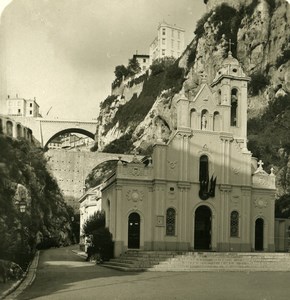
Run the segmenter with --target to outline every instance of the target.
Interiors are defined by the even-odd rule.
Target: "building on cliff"
[[[40,117],[39,110],[39,106],[37,103],[35,97],[34,99],[30,99],[18,98],[17,94],[15,98],[11,98],[8,94],[8,97],[6,101],[7,109],[7,114],[11,116],[33,117],[36,118],[36,117]]]
[[[244,73],[239,63],[230,53],[224,61],[210,86],[204,79],[196,96],[189,90],[180,92],[177,104],[177,128],[167,144],[155,143],[153,150],[153,160],[146,165],[136,159],[126,164],[119,161],[116,171],[106,182],[102,190],[103,208],[106,212],[106,225],[112,234],[115,245],[115,255],[117,256],[129,249],[187,251],[194,250],[229,251],[274,251],[274,217],[275,175],[266,173],[263,169],[263,163],[255,159],[247,148],[247,84],[249,80]]]
[[[149,69],[150,64],[149,55],[139,54],[134,54],[133,57],[134,60],[138,61],[139,65],[141,69],[141,71],[145,71]]]
[[[159,24],[157,31],[157,35],[154,39],[150,46],[149,50],[150,60],[150,65],[155,60],[160,58],[167,57],[172,57],[177,58],[181,55],[185,48],[184,36],[185,30],[181,28],[174,25],[170,25],[165,22]]]

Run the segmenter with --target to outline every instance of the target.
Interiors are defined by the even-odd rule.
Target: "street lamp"
[[[26,211],[26,207],[27,205],[26,201],[22,199],[19,203],[19,209],[21,216],[21,259],[21,266],[23,269],[24,259],[24,254],[23,250],[24,244],[24,229],[23,220],[23,216]]]

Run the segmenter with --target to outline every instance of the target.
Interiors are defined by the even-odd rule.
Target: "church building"
[[[263,169],[263,163],[252,156],[247,147],[247,84],[249,80],[244,73],[237,59],[229,52],[228,56],[223,62],[211,84],[203,82],[197,94],[180,92],[180,96],[177,102],[177,130],[173,132],[167,144],[160,142],[154,145],[152,158],[146,165],[135,158],[131,163],[122,163],[120,156],[116,171],[106,182],[102,192],[102,204],[106,214],[106,225],[112,234],[115,245],[115,257],[130,249],[184,251],[212,251],[229,252],[274,251],[274,215],[275,175],[266,173]]]

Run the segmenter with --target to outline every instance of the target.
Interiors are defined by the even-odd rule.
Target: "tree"
[[[115,71],[114,71],[116,79],[122,80],[123,76],[126,77],[128,76],[128,72],[129,73],[127,68],[123,65],[119,65],[115,67]]]
[[[133,58],[129,60],[128,67],[127,67],[129,75],[132,76],[140,72],[141,70],[141,68],[137,59],[133,57]]]
[[[85,223],[83,227],[83,231],[86,236],[92,236],[92,245],[88,249],[88,260],[91,256],[96,255],[100,256],[101,260],[108,260],[113,257],[113,245],[112,236],[108,229],[109,228],[105,228],[105,211],[99,211],[91,216]]]
[[[87,219],[83,226],[83,233],[87,236],[88,236],[94,233],[97,229],[106,227],[105,226],[105,213],[102,209],[102,211],[98,211],[91,216]]]

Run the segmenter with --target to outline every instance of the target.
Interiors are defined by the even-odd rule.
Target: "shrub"
[[[187,60],[187,67],[189,68],[194,64],[196,56],[196,47],[194,47],[194,48],[190,50],[190,53]]]
[[[290,59],[290,49],[286,49],[282,52],[281,56],[277,57],[276,63],[276,67],[279,68],[279,66],[280,66],[285,63],[289,61]]]
[[[173,57],[165,57],[163,58],[154,60],[151,66],[150,67],[151,71],[151,75],[153,76],[165,71],[168,67],[174,64],[175,60]]]
[[[88,258],[95,254],[99,254],[102,260],[108,260],[113,257],[113,245],[112,236],[108,229],[105,226],[105,211],[99,211],[91,216],[85,223],[83,227],[83,231],[86,236],[92,236],[91,245],[88,249]]]
[[[275,217],[278,218],[289,218],[290,216],[290,194],[286,194],[280,197],[280,198],[276,200],[275,205]]]
[[[251,76],[251,80],[248,85],[249,93],[251,96],[255,96],[259,94],[259,92],[266,88],[270,81],[269,82],[269,77],[259,72],[260,73],[253,73]]]
[[[122,154],[126,153],[130,153],[133,148],[132,135],[131,133],[127,133],[120,137],[120,138],[113,141],[109,144],[104,147],[103,152],[110,153],[122,153]]]
[[[84,234],[88,236],[92,234],[97,229],[105,227],[105,212],[103,211],[98,211],[88,218],[84,224],[82,229]]]
[[[117,99],[117,96],[115,95],[111,95],[109,96],[100,104],[100,108],[103,109],[106,107],[110,107],[113,102]]]
[[[201,19],[198,20],[196,24],[196,28],[194,32],[194,33],[198,39],[199,38],[204,34],[204,25],[208,19],[209,17],[212,13],[213,12],[209,12],[205,14],[204,14]]]

